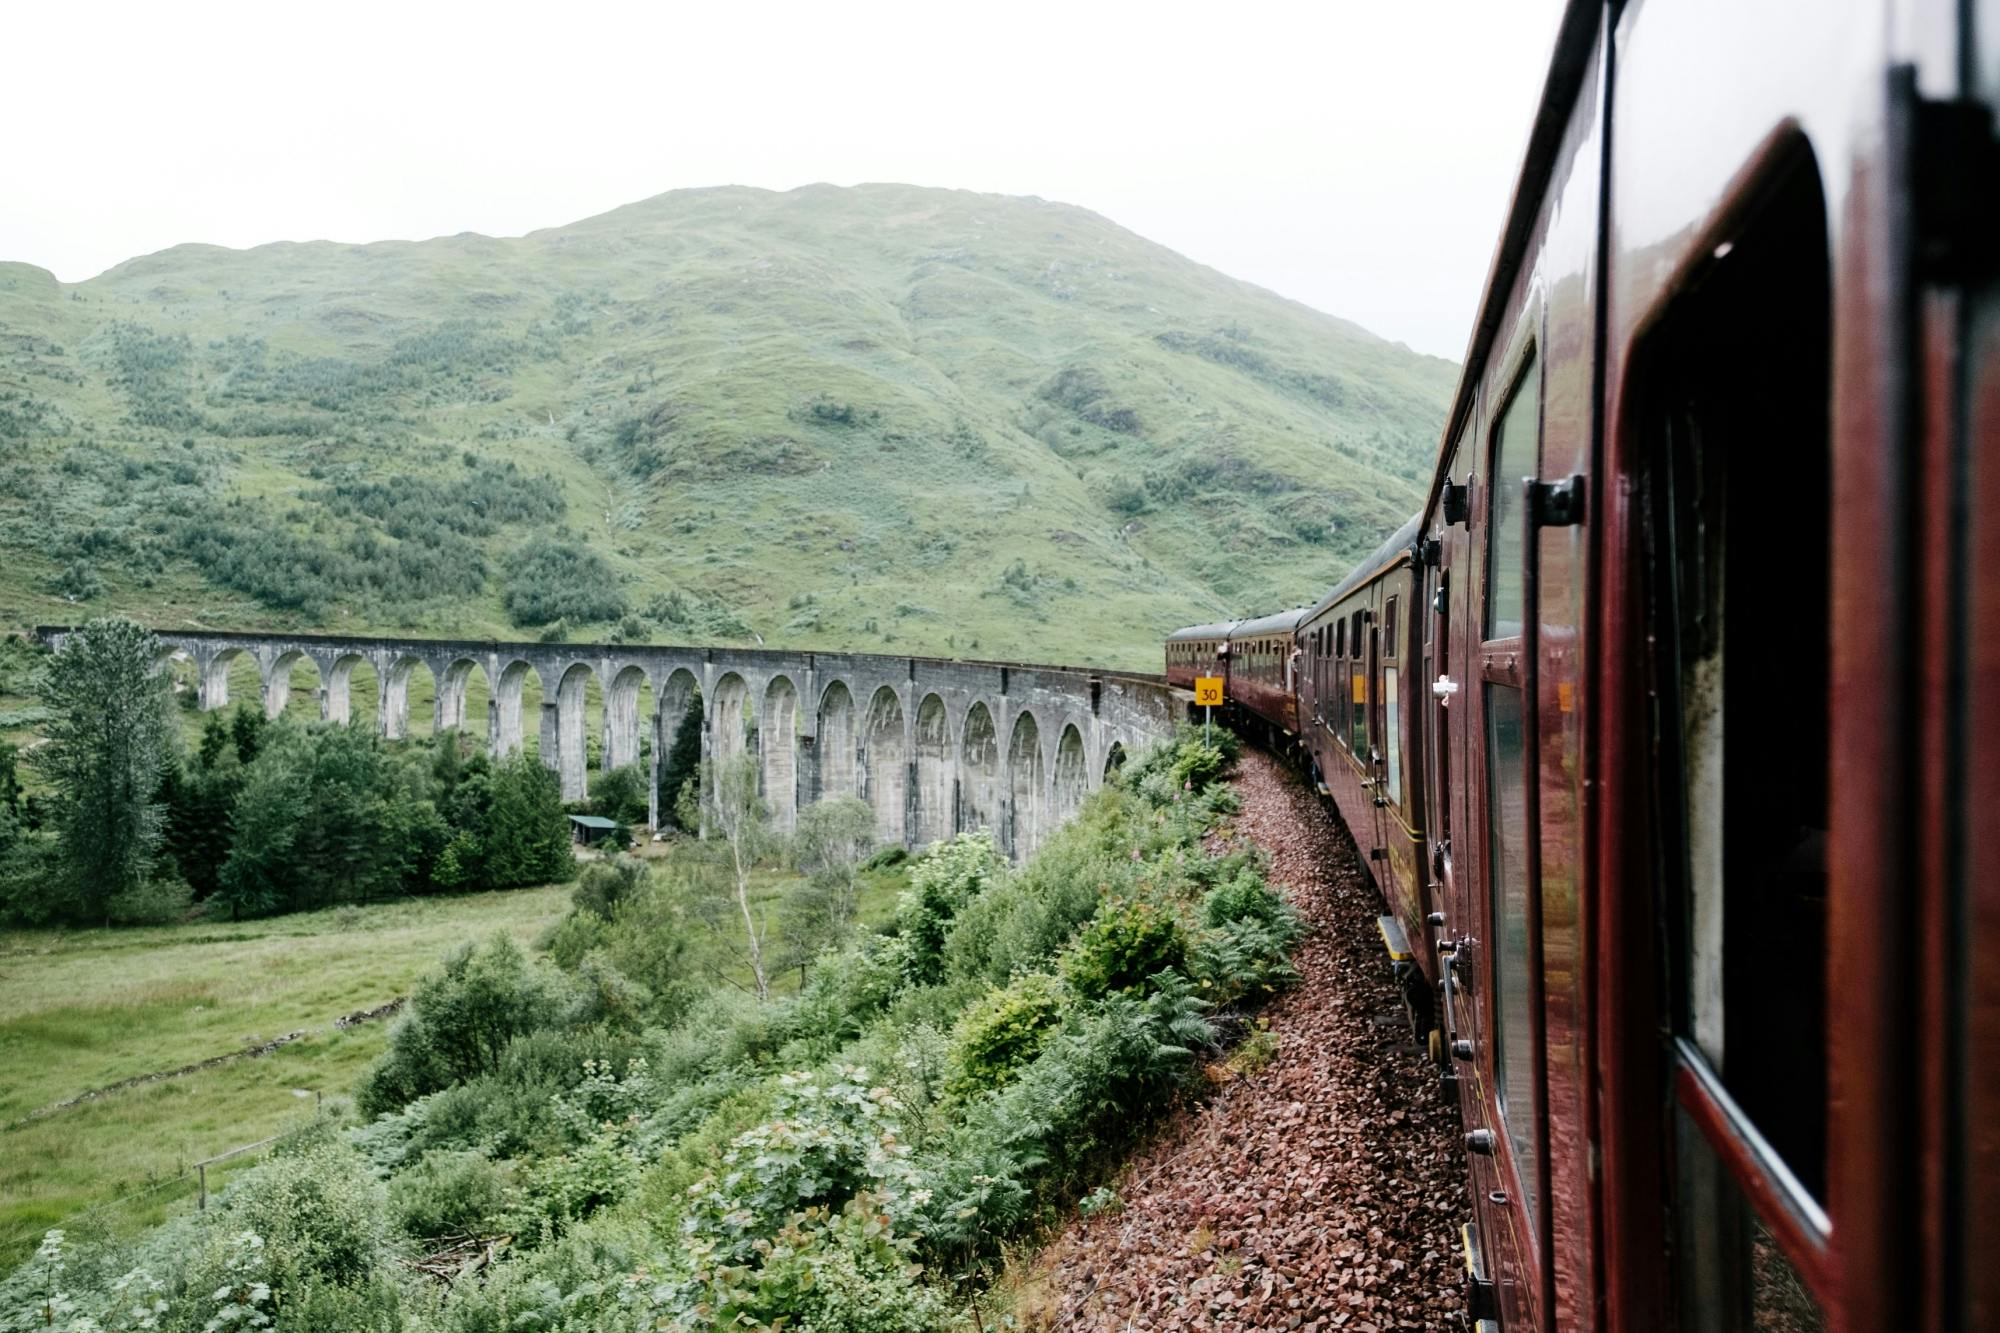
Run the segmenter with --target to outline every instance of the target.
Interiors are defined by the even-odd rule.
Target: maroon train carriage
[[[1320,789],[1337,807],[1390,911],[1380,927],[1420,1032],[1434,1032],[1432,991],[1439,981],[1435,949],[1431,948],[1425,827],[1428,796],[1420,763],[1426,707],[1418,696],[1431,675],[1425,666],[1436,635],[1427,607],[1419,606],[1412,546],[1419,524],[1413,517],[1300,621],[1296,632],[1301,651],[1298,684],[1301,741]]]
[[[1238,715],[1259,723],[1267,742],[1279,749],[1297,732],[1296,659],[1294,629],[1306,611],[1302,608],[1235,623],[1230,633],[1227,652],[1227,698]]]
[[[1225,676],[1227,669],[1227,648],[1230,632],[1238,622],[1230,621],[1189,627],[1175,631],[1165,640],[1165,675],[1170,686],[1192,690],[1196,678],[1202,676]]]
[[[1633,0],[1569,5],[1422,514],[1297,624],[1302,742],[1383,890],[1397,969],[1432,1007],[1466,1124],[1475,1221],[1464,1236],[1473,1313],[1485,1329],[2000,1329],[2000,819],[2000,332],[2000,0]]]

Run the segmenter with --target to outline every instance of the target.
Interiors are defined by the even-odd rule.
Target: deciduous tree
[[[730,942],[751,973],[753,990],[760,1001],[770,996],[766,950],[770,927],[764,908],[752,900],[752,877],[755,866],[777,848],[759,791],[756,764],[747,754],[720,764],[705,760],[700,767],[700,781],[683,786],[676,815],[684,828],[702,828],[702,838],[690,841],[675,863],[699,915],[725,940]]]

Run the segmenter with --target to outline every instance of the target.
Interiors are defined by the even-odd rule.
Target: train
[[[1382,897],[1383,952],[1463,1116],[1472,1213],[1462,1238],[1472,1326],[1496,1330],[1968,1330],[2000,1327],[2000,597],[2000,0],[1627,0],[1567,5],[1423,503],[1409,523],[1310,607],[1177,630],[1164,643],[1169,682],[1221,675],[1234,717],[1298,758],[1345,823]]]

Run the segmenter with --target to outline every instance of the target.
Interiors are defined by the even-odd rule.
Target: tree
[[[589,783],[589,811],[625,825],[645,826],[649,816],[646,780],[639,766],[631,764],[593,774]]]
[[[281,720],[262,731],[233,813],[234,841],[220,876],[220,900],[236,916],[319,907],[371,898],[403,888],[411,854],[411,795],[374,735],[354,727],[316,727],[306,731]],[[432,840],[441,851],[442,828]]]
[[[677,823],[682,791],[699,773],[704,707],[699,690],[693,692],[661,767],[659,794],[662,814],[665,819]],[[695,831],[694,827],[687,827],[686,831]]]
[[[524,754],[518,754],[493,769],[483,848],[486,875],[490,887],[503,888],[567,881],[577,873],[566,811],[563,805],[558,778],[553,772]]]
[[[806,876],[806,884],[786,895],[780,910],[787,948],[787,965],[800,967],[802,980],[807,964],[822,951],[838,943],[853,925],[858,898],[860,865],[872,848],[875,830],[874,811],[866,802],[851,796],[836,796],[813,803],[800,811],[793,843],[794,863]]]
[[[13,743],[0,741],[0,816],[12,817],[17,814],[21,792],[17,769],[18,749]]]
[[[760,1001],[770,996],[765,952],[769,931],[765,911],[751,900],[751,877],[756,865],[776,848],[760,793],[756,765],[747,754],[720,764],[704,760],[698,781],[682,786],[676,816],[684,828],[702,828],[702,838],[690,841],[675,862],[699,915],[724,940],[730,942],[751,973],[754,992]]]
[[[171,756],[172,736],[166,689],[154,669],[163,652],[153,634],[128,620],[99,618],[75,632],[46,668],[42,695],[51,712],[46,743],[34,752],[34,763],[55,790],[53,817],[76,909],[88,919],[107,920],[110,901],[147,883],[162,834],[165,816],[157,800],[160,775]]]

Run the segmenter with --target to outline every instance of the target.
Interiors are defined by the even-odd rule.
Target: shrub
[[[115,924],[163,924],[177,921],[186,916],[193,900],[193,892],[186,882],[177,876],[157,875],[115,894],[109,901],[107,910],[110,918]]]
[[[1204,925],[1217,928],[1239,921],[1254,921],[1267,926],[1297,926],[1297,913],[1281,895],[1270,887],[1261,874],[1249,866],[1243,866],[1208,890],[1201,903],[1201,918]]]
[[[722,1157],[722,1173],[711,1172],[690,1191],[691,1207],[682,1229],[696,1263],[743,1264],[794,1214],[816,1208],[838,1211],[866,1191],[890,1207],[908,1179],[908,1147],[899,1139],[895,1102],[886,1089],[870,1085],[866,1069],[838,1065],[822,1076],[781,1075],[774,1119],[739,1134]]]
[[[962,1014],[953,1032],[951,1055],[952,1072],[946,1088],[953,1096],[966,1097],[999,1088],[1009,1081],[1018,1069],[1033,1059],[1063,1023],[1063,994],[1055,978],[1043,973],[1027,973],[1016,978],[1007,988],[995,991]]]
[[[999,877],[1004,867],[989,830],[963,833],[923,854],[910,874],[910,882],[899,903],[897,927],[905,946],[904,965],[907,979],[919,984],[931,984],[943,978],[943,945],[949,925],[959,910]]]
[[[389,1213],[398,1230],[416,1239],[430,1240],[488,1234],[507,1205],[508,1172],[479,1152],[434,1151],[426,1154],[417,1165],[394,1176],[389,1188]]]
[[[356,1101],[364,1114],[373,1115],[400,1107],[416,1097],[497,1069],[510,1043],[519,1035],[556,1025],[563,1003],[550,979],[531,966],[511,939],[498,933],[480,947],[465,946],[446,959],[442,969],[424,978],[390,1034],[389,1047],[370,1073]]]
[[[647,866],[635,859],[618,857],[599,860],[588,865],[581,871],[576,889],[572,892],[572,907],[576,913],[592,915],[604,921],[612,921],[623,904],[629,901],[646,885],[648,877]]]
[[[288,1292],[320,1282],[351,1286],[368,1278],[379,1261],[383,1238],[381,1220],[385,1212],[385,1192],[358,1156],[345,1147],[319,1142],[296,1152],[283,1152],[248,1172],[223,1194],[219,1226],[261,1236],[269,1282],[281,1307]]]
[[[594,813],[626,825],[645,826],[650,820],[649,795],[646,776],[636,763],[592,774],[590,781],[590,813]]]
[[[754,1266],[698,1262],[685,1280],[661,1287],[655,1294],[656,1308],[676,1327],[705,1326],[839,1330],[843,1333],[928,1333],[947,1324],[948,1310],[940,1294],[917,1280],[920,1270],[910,1259],[911,1241],[894,1233],[891,1215],[874,1199],[862,1194],[837,1210],[818,1208],[792,1215],[760,1252],[761,1262]]]
[[[537,536],[508,555],[502,564],[506,582],[503,604],[511,621],[521,628],[543,626],[560,620],[575,624],[619,620],[629,609],[617,575],[598,553],[573,540]]]
[[[1184,970],[1188,952],[1186,935],[1175,915],[1145,900],[1115,898],[1106,900],[1061,959],[1064,981],[1080,996],[1092,1000],[1114,992],[1145,988],[1160,972]]]

